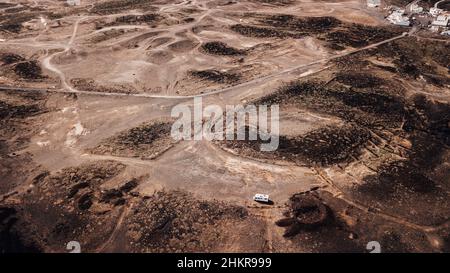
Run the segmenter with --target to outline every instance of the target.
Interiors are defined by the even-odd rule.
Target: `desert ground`
[[[80,242],[82,252],[368,252],[367,242],[379,241],[382,252],[450,252],[450,38],[431,34],[415,27],[399,27],[387,24],[382,8],[370,10],[363,0],[109,0],[103,1],[81,0],[80,5],[72,6],[61,0],[0,0],[0,252],[68,252],[65,245],[72,240]],[[170,135],[172,108],[179,104],[191,105],[194,97],[202,97],[204,105],[280,104],[280,147],[275,152],[260,152],[259,141],[175,141]],[[252,198],[255,193],[269,193],[273,204],[255,203]],[[410,1],[396,0],[394,4],[406,4]]]

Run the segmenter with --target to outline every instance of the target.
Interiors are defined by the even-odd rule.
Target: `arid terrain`
[[[68,252],[66,246],[69,241],[79,241],[82,252],[368,252],[367,243],[378,241],[382,252],[450,252],[450,36],[437,36],[415,26],[401,27],[387,24],[382,8],[368,8],[365,0],[85,0],[73,6],[62,0],[0,0],[0,252]],[[279,104],[280,144],[277,150],[265,153],[259,149],[262,141],[194,141],[174,140],[170,134],[172,122],[171,109],[178,104],[192,105],[193,97],[202,97],[204,105]],[[269,193],[272,203],[256,203],[252,198],[255,193]],[[411,1],[395,0],[383,4],[404,5]],[[430,5],[438,1],[423,1]]]

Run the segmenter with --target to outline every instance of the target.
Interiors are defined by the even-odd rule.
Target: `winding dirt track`
[[[205,90],[199,95],[176,96],[172,95],[161,95],[117,93],[113,92],[108,93],[102,92],[88,91],[78,90],[70,86],[66,81],[65,74],[55,66],[51,64],[51,60],[56,56],[70,50],[70,46],[75,38],[78,25],[83,19],[79,19],[75,24],[73,34],[71,39],[63,52],[59,52],[46,57],[43,62],[43,66],[58,75],[63,86],[63,89],[50,90],[54,92],[82,94],[108,96],[129,96],[149,98],[177,99],[201,97],[218,94],[231,91],[236,89],[253,85],[260,85],[268,81],[278,79],[285,75],[302,69],[306,69],[315,65],[322,64],[322,68],[318,69],[312,73],[307,73],[309,74],[298,77],[300,78],[308,76],[314,73],[316,73],[328,68],[329,67],[325,67],[326,63],[334,59],[357,53],[366,50],[371,49],[390,42],[403,38],[416,32],[416,28],[412,28],[409,33],[404,33],[398,36],[361,48],[347,51],[347,52],[337,54],[328,58],[317,60],[310,63],[293,67],[265,76],[253,79],[249,81],[221,89],[211,91]],[[8,90],[6,89],[14,90],[19,88],[17,88],[6,86],[0,86],[1,89]],[[46,91],[44,88],[39,90]]]
[[[70,85],[66,79],[66,74],[51,62],[54,58],[67,52],[72,49],[73,45],[77,38],[77,34],[80,22],[90,19],[113,18],[128,15],[142,15],[142,13],[131,12],[127,13],[123,13],[107,15],[101,15],[77,17],[73,25],[73,30],[70,38],[67,43],[62,45],[58,43],[39,44],[38,46],[50,46],[54,48],[60,48],[64,51],[54,53],[43,59],[42,63],[43,67],[51,71],[57,75],[62,85],[61,89],[50,90],[56,92],[108,96],[129,96],[149,98],[178,99],[200,97],[223,93],[235,90],[239,88],[261,85],[269,81],[279,79],[288,74],[317,65],[322,66],[313,72],[299,77],[300,78],[319,72],[327,68],[326,65],[331,60],[342,57],[362,51],[374,48],[379,46],[405,37],[409,35],[413,35],[418,30],[414,27],[408,32],[392,38],[360,48],[338,53],[327,58],[319,59],[309,63],[291,67],[265,76],[254,78],[248,81],[232,86],[215,90],[204,90],[197,95],[189,95],[185,96],[169,95],[133,94],[110,92],[106,93],[102,92],[79,90]],[[223,12],[227,11],[219,8],[205,9],[194,22],[185,24],[178,27],[167,28],[161,27],[154,28],[152,31],[169,30],[173,33],[185,31],[193,27],[197,26],[207,17],[218,11]],[[167,12],[187,4],[200,5],[195,1],[185,1],[178,4],[161,7],[159,12]],[[125,25],[121,26],[108,27],[100,30],[96,30],[90,34],[106,31],[112,29],[145,28],[147,27]],[[13,40],[1,44],[8,45],[15,45],[20,44],[20,40],[17,41]],[[6,86],[0,86],[3,90],[10,89],[14,89],[14,87]],[[277,13],[282,13],[290,9],[280,9]],[[37,44],[22,44],[20,45],[33,46]],[[327,14],[335,10],[331,9]]]

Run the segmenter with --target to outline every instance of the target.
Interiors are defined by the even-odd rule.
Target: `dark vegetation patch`
[[[255,157],[261,157],[267,159],[281,159],[301,165],[306,164],[309,166],[326,166],[343,162],[353,161],[359,154],[361,149],[370,138],[369,132],[363,128],[358,126],[349,125],[344,127],[324,127],[310,132],[305,135],[296,137],[279,136],[279,146],[275,151],[269,152],[260,152],[261,144],[269,142],[261,139],[253,140],[237,140],[232,141],[226,140],[221,143],[225,147],[239,152],[239,154]],[[250,129],[246,128],[246,135]]]
[[[389,94],[390,90],[380,86],[379,88],[373,90],[369,89],[359,89],[355,87],[337,86],[327,86],[322,82],[294,82],[283,87],[278,92],[261,99],[257,102],[270,104],[277,103],[289,103],[308,108],[315,111],[337,116],[348,122],[354,122],[361,126],[372,128],[393,128],[400,125],[403,120],[405,113],[403,101],[401,97]],[[348,83],[360,84],[353,81]]]
[[[138,23],[152,23],[161,19],[161,17],[159,14],[151,13],[150,14],[138,15],[129,15],[118,17],[115,21],[122,24],[125,23],[129,23],[133,24]]]
[[[380,100],[375,100],[371,103],[372,99],[366,98],[358,91],[355,100],[348,100],[348,95],[341,97],[349,105],[357,104],[370,105],[371,114],[367,119],[351,119],[368,128],[378,136],[371,139],[376,145],[381,145],[374,140],[387,143],[386,149],[404,158],[400,160],[389,160],[376,167],[376,174],[365,177],[364,184],[355,189],[355,196],[364,202],[379,207],[391,213],[400,213],[417,222],[428,225],[432,223],[438,224],[447,221],[450,206],[448,195],[449,186],[446,182],[450,169],[443,164],[448,160],[450,137],[450,106],[445,103],[433,101],[422,95],[417,95],[407,99],[400,99],[385,92],[376,92],[387,98]],[[441,86],[429,79],[430,74],[437,73],[439,66],[448,68],[448,50],[445,43],[435,42],[425,43],[410,37],[386,44],[367,52],[362,52],[335,61],[342,70],[341,74],[349,73],[350,69],[371,67],[366,58],[374,56],[389,63],[393,61],[397,68],[391,72],[397,73],[396,77],[400,79],[409,79],[422,76],[429,82]],[[406,139],[409,143],[401,154],[395,152],[399,144],[392,138]],[[354,90],[364,80],[360,79],[345,81],[337,76],[336,80],[351,85]],[[383,127],[372,127],[366,121],[375,117]],[[390,115],[396,122],[386,122]],[[344,115],[329,113],[342,117]],[[377,89],[375,86],[366,89]],[[387,114],[382,114],[384,108]],[[444,76],[441,71],[440,76]]]
[[[151,123],[145,124],[120,133],[116,136],[114,136],[105,140],[99,145],[91,150],[91,152],[99,154],[109,154],[121,156],[131,156],[147,158],[151,158],[158,155],[162,152],[171,147],[173,143],[173,140],[170,135],[171,131],[172,123],[168,121],[156,121]]]
[[[347,71],[358,71],[363,70],[368,68],[372,68],[373,63],[372,63],[366,59],[370,56],[369,50],[365,50],[356,53],[347,55],[333,59],[332,62],[335,66],[336,64],[337,69]]]
[[[380,241],[380,245],[384,246],[383,249],[384,252],[393,253],[407,253],[414,252],[412,247],[408,244],[405,242],[400,233],[388,230],[389,231],[385,231]]]
[[[22,56],[18,54],[12,53],[6,52],[8,53],[0,53],[0,65],[3,73],[7,74],[9,73],[13,73],[17,76],[23,79],[35,81],[44,79],[46,77],[42,75],[42,70],[37,60],[29,60]]]
[[[384,211],[405,216],[412,221],[423,224],[440,224],[448,220],[448,214],[450,210],[448,195],[449,184],[446,182],[450,169],[444,165],[448,158],[450,139],[450,108],[449,104],[431,101],[420,95],[402,103],[403,120],[397,128],[383,122],[385,128],[374,128],[358,121],[361,126],[371,131],[370,141],[377,146],[383,147],[384,153],[388,151],[402,158],[383,161],[375,167],[376,173],[363,178],[364,184],[355,187],[352,193],[354,197],[371,206],[380,207]],[[409,145],[404,146],[395,138],[408,140]],[[403,148],[401,153],[396,152],[400,144]],[[324,152],[322,157],[327,157],[328,152]],[[372,115],[380,116],[376,110]]]
[[[431,218],[438,223],[444,222],[450,206],[446,192],[449,186],[445,184],[446,170],[436,173],[436,169],[445,162],[450,139],[450,105],[431,101],[422,96],[416,96],[411,100],[395,94],[391,89],[392,82],[359,72],[343,71],[336,75],[335,81],[325,83],[321,82],[295,82],[282,87],[278,92],[260,99],[255,103],[291,105],[340,118],[347,124],[340,128],[323,128],[310,132],[303,136],[293,137],[280,136],[279,148],[274,152],[259,152],[259,141],[226,141],[224,145],[239,152],[240,154],[271,159],[279,159],[311,165],[329,165],[358,160],[359,151],[369,143],[405,159],[399,160],[395,159],[385,161],[375,167],[377,174],[364,178],[365,183],[356,189],[356,195],[366,200],[384,200],[394,208],[396,204],[393,200],[398,200],[407,206],[414,206],[417,202],[428,208],[433,208],[440,204],[442,208],[436,208],[436,214],[430,215],[423,210],[411,216],[421,220]],[[411,144],[401,153],[397,152],[401,144],[395,138],[407,140]],[[406,209],[408,215],[412,213]]]
[[[310,163],[312,165],[324,165],[324,166],[352,160],[359,155],[360,150],[370,138],[370,133],[362,127],[352,126],[347,126],[345,127],[333,128],[325,127],[309,133],[301,137],[290,139],[286,137],[281,137],[279,147],[277,151],[282,157],[296,159],[300,157],[301,161]]]
[[[135,25],[138,24],[142,24],[153,25],[157,23],[163,19],[163,16],[160,15],[156,13],[147,13],[149,14],[139,15],[127,15],[121,16],[116,18],[113,22],[105,24],[104,26],[111,26],[129,24]]]
[[[216,201],[204,201],[196,199],[189,193],[178,191],[164,192],[158,192],[140,202],[135,208],[132,215],[128,219],[126,226],[129,227],[128,235],[133,242],[134,251],[143,252],[172,252],[175,250],[183,252],[203,251],[207,251],[216,246],[221,235],[217,226],[222,221],[241,221],[246,219],[248,213],[245,208]]]
[[[158,1],[150,0],[112,0],[110,1],[101,2],[95,4],[91,12],[101,14],[110,14],[123,12],[127,10],[135,9],[150,10],[157,9],[151,5],[156,4],[163,1],[156,0]]]
[[[438,5],[438,8],[442,9],[446,11],[450,11],[450,2],[448,1],[444,2],[443,2]]]
[[[277,225],[283,227],[287,227],[284,236],[287,237],[291,237],[297,235],[303,229],[309,230],[318,228],[324,225],[329,224],[333,217],[332,217],[330,209],[320,200],[312,194],[297,194],[290,197],[288,204],[289,210],[285,214],[288,218],[281,219],[276,222]]]
[[[18,168],[14,162],[14,158],[10,158],[8,154],[18,149],[24,149],[29,141],[30,134],[33,130],[31,125],[36,120],[33,118],[48,111],[45,105],[46,99],[47,98],[44,94],[36,92],[27,92],[19,90],[9,91],[0,91],[0,143],[4,143],[4,147],[0,151],[4,165],[2,164],[3,169],[0,169],[5,180],[7,178],[9,173],[15,173],[14,168]],[[8,168],[9,163],[13,164]],[[2,186],[0,182],[0,191],[3,185]]]
[[[245,54],[245,51],[241,50],[231,47],[226,44],[222,42],[216,41],[212,41],[214,42],[209,42],[202,44],[201,49],[205,52],[209,54],[216,55],[230,56],[241,55]]]
[[[17,210],[12,207],[2,206],[0,209],[0,253],[37,253],[42,251],[35,241],[29,240],[20,233],[16,228],[16,224],[18,220],[17,215]]]
[[[396,161],[396,162],[383,166],[379,169],[376,177],[371,177],[366,179],[367,184],[359,188],[364,191],[369,191],[372,195],[375,194],[379,197],[383,197],[388,198],[396,195],[396,194],[405,190],[405,188],[410,191],[422,194],[427,193],[433,193],[437,190],[436,183],[425,175],[421,170],[414,168],[407,163],[409,162]]]
[[[36,115],[40,113],[42,113],[41,105],[37,104],[25,105],[16,105],[12,104],[2,101],[0,101],[0,120],[15,119],[21,119]]]
[[[361,252],[366,253],[371,252],[374,248],[367,248],[370,241],[378,241],[381,245],[381,252],[386,253],[399,252],[403,253],[408,252],[440,252],[439,247],[433,246],[428,238],[424,235],[422,231],[412,229],[403,225],[388,221],[384,218],[379,216],[376,210],[372,211],[357,207],[327,191],[315,190],[303,193],[295,194],[291,199],[300,196],[304,196],[301,200],[311,196],[315,197],[318,203],[327,207],[329,213],[332,217],[327,223],[311,229],[300,229],[296,235],[288,238],[294,243],[305,247],[309,250],[320,253],[327,252]],[[408,207],[408,209],[414,209],[418,206],[414,207]],[[443,238],[447,232],[442,232]],[[286,216],[293,215],[288,212]],[[288,206],[292,211],[292,205]],[[398,211],[394,214],[399,215]]]
[[[330,192],[316,189],[295,194],[287,201],[287,208],[281,219],[275,222],[275,224],[286,229],[284,235],[293,245],[309,252],[325,253],[327,252],[338,253],[352,252],[367,253],[373,250],[367,242],[374,241],[380,242],[382,253],[402,252],[440,252],[449,246],[445,239],[449,232],[443,230],[439,235],[443,240],[441,246],[430,244],[430,239],[421,231],[393,222],[388,221],[379,215],[377,211],[370,206],[369,210],[354,205]],[[409,206],[407,210],[415,210],[423,203],[415,206]],[[398,211],[393,214],[398,216]]]
[[[17,63],[14,67],[15,74],[24,79],[35,80],[45,78],[42,74],[42,70],[37,60],[30,60],[32,61],[28,61]]]
[[[104,183],[124,170],[125,165],[111,161],[106,162],[101,162],[97,164],[86,164],[76,167],[71,167],[64,169],[53,175],[45,177],[43,181],[37,184],[42,192],[46,193],[54,188],[52,194],[56,198],[61,197],[65,197],[66,201],[75,208],[82,210],[89,209],[95,198],[98,202],[100,192],[99,187]]]
[[[384,80],[378,77],[366,72],[357,72],[347,71],[345,72],[341,72],[337,73],[336,78],[337,81],[344,84],[358,88],[371,88],[380,86],[384,84],[385,82]]]
[[[381,167],[377,176],[367,178],[368,182],[360,189],[369,188],[373,194],[382,197],[391,197],[390,193],[395,194],[398,185],[416,193],[439,192],[439,187],[428,174],[437,166],[442,163],[442,157],[448,149],[450,141],[450,105],[430,101],[422,96],[417,96],[410,102],[396,96],[389,95],[385,92],[377,92],[369,93],[360,91],[353,87],[353,90],[324,88],[319,84],[305,83],[299,83],[282,88],[281,92],[264,98],[261,103],[285,103],[294,104],[331,115],[337,116],[348,122],[357,124],[364,134],[360,145],[364,145],[365,141],[380,142],[372,134],[383,137],[387,132],[410,140],[412,147],[407,151],[406,160],[393,162]],[[338,159],[329,149],[321,150],[320,147],[333,144],[337,140],[324,139],[327,144],[320,144],[320,139],[312,140],[307,146],[314,147],[318,145],[318,154],[327,164],[339,162],[330,160],[328,156]],[[298,144],[287,145],[288,150],[294,151]],[[341,144],[337,142],[339,147],[346,147],[345,143]],[[283,142],[280,138],[280,150],[283,146]],[[312,154],[306,154],[310,158],[314,158]],[[372,136],[367,135],[369,129]]]
[[[67,13],[63,12],[51,12],[47,13],[47,15],[50,20],[55,20],[65,18],[63,17],[67,16]]]
[[[19,90],[13,91],[7,90],[9,91],[1,91],[0,102],[0,142],[4,142],[7,147],[4,155],[0,148],[2,154],[2,158],[6,160],[8,151],[10,152],[21,147],[23,149],[28,141],[29,134],[32,130],[30,124],[35,120],[32,118],[48,111],[45,105],[46,99],[47,98],[44,94],[36,92],[27,92]],[[8,168],[4,166],[6,171]]]
[[[391,198],[398,195],[405,187],[411,195],[429,195],[439,199],[439,195],[445,200],[447,197],[442,187],[448,187],[448,185],[442,185],[438,177],[429,175],[442,163],[450,145],[450,106],[447,104],[429,101],[423,96],[416,96],[413,101],[403,126],[402,128],[408,135],[412,145],[408,152],[405,160],[397,161],[387,164],[381,167],[377,175],[366,177],[366,183],[358,189],[367,196],[374,196],[379,199]],[[446,207],[442,202],[442,207]]]
[[[52,192],[53,198],[59,198],[64,197],[66,203],[64,205],[71,207],[79,211],[89,210],[94,203],[104,202],[108,203],[113,197],[100,190],[100,186],[121,172],[125,169],[125,165],[116,162],[109,161],[96,164],[86,164],[76,167],[71,167],[64,169],[53,175],[45,177],[43,181],[36,184],[43,193],[51,190],[51,188],[59,188]]]
[[[139,184],[139,179],[132,179],[113,187],[105,187],[105,183],[112,179],[117,179],[117,175],[123,171],[124,165],[111,161],[104,161],[64,169],[58,172],[35,180],[32,191],[22,196],[22,202],[0,207],[0,249],[7,252],[42,251],[40,247],[44,247],[46,251],[64,252],[66,243],[76,237],[86,252],[102,250],[116,226],[119,217],[124,217],[123,228],[118,228],[115,240],[106,246],[122,251],[143,252],[208,251],[218,248],[223,241],[223,224],[246,221],[248,213],[245,208],[221,202],[198,200],[188,193],[179,191],[159,192],[139,199],[137,192],[131,192]],[[132,207],[127,201],[132,198],[134,202]],[[121,239],[127,242],[124,246]]]
[[[32,12],[15,12],[13,13],[3,13],[0,17],[0,32],[15,33],[19,33],[22,29],[23,28],[22,24],[33,19],[37,16],[37,14]]]
[[[376,114],[381,115],[385,115],[385,112],[389,112],[388,115],[392,113],[395,114],[391,117],[396,121],[399,121],[404,112],[403,104],[399,98],[392,97],[386,94],[358,92],[342,92],[334,94],[334,98],[342,102],[347,106],[356,108],[366,113]]]
[[[2,205],[0,209],[0,252],[30,252],[51,251],[64,252],[66,243],[76,237],[84,246],[85,251],[93,250],[97,246],[105,242],[120,210],[113,208],[122,206],[128,194],[136,185],[136,181],[126,180],[117,186],[117,190],[121,192],[122,197],[109,196],[100,190],[100,186],[114,177],[125,168],[123,164],[108,162],[102,162],[64,169],[52,175],[45,171],[39,172],[40,167],[35,165],[28,153],[20,154],[13,153],[18,149],[25,149],[30,137],[43,129],[32,117],[43,110],[46,97],[45,93],[18,91],[1,91],[0,148],[1,157],[0,166],[0,174],[1,178],[0,189],[1,194],[9,192],[16,186],[31,182],[33,186],[11,198],[2,199]]]
[[[201,12],[202,10],[196,7],[187,7],[185,8],[180,8],[180,10],[182,13],[193,14],[197,14]]]
[[[332,253],[343,252],[365,252],[366,238],[360,240],[352,229],[354,227],[349,227],[344,220],[340,217],[345,209],[345,205],[341,204],[337,198],[330,197],[324,193],[312,191],[311,192],[299,193],[292,195],[287,204],[287,210],[282,214],[286,217],[275,222],[276,225],[285,228],[284,236],[302,249],[307,249],[312,252],[319,253],[334,252]],[[365,233],[369,233],[366,225],[365,227]],[[334,201],[329,204],[328,199]],[[326,195],[327,199],[321,199]]]
[[[261,27],[248,25],[237,24],[231,26],[231,30],[232,30],[242,35],[250,37],[263,38],[289,38],[287,37],[296,38],[300,38],[304,36],[302,34],[298,34],[285,31],[278,30],[274,28],[265,27]]]
[[[20,55],[13,53],[1,53],[0,56],[0,60],[2,63],[2,65],[7,65],[23,61],[27,60],[26,59]]]
[[[0,9],[1,9],[12,7],[16,5],[12,3],[11,3],[0,2]]]
[[[450,71],[450,48],[447,43],[436,41],[419,41],[413,37],[409,37],[382,45],[373,51],[377,56],[391,60],[397,66],[399,73],[403,76],[416,79],[422,76],[429,82],[437,86],[444,86],[450,84],[450,78],[448,74]],[[447,69],[447,73],[443,74],[439,73],[437,68],[440,66]]]
[[[333,17],[298,17],[291,15],[274,15],[260,18],[259,22],[265,25],[277,28],[278,29],[291,31],[300,32],[307,34],[319,33],[333,29],[340,25],[341,25],[341,21]]]
[[[342,70],[349,70],[366,69],[370,67],[374,69],[380,68],[389,72],[399,74],[400,78],[413,79],[424,79],[429,83],[439,87],[444,87],[450,84],[450,79],[449,75],[450,71],[450,48],[446,42],[439,41],[421,40],[414,37],[407,37],[382,45],[376,48],[338,58],[332,61]],[[375,57],[379,60],[385,61],[387,63],[393,63],[393,66],[384,66],[376,65],[368,61],[368,57]]]
[[[24,11],[29,10],[29,8],[25,6],[21,7],[17,7],[11,8],[5,10],[6,13],[16,13]],[[32,10],[31,8],[30,10]]]
[[[126,84],[119,84],[103,85],[98,83],[94,80],[89,78],[74,78],[70,80],[71,84],[76,88],[80,90],[87,91],[107,93],[124,93],[129,94],[134,93],[138,93],[136,89],[132,85]]]
[[[293,5],[291,4],[295,3],[295,0],[249,0],[256,3],[269,4],[275,6],[284,6]]]
[[[237,74],[225,72],[223,72],[216,70],[203,70],[199,71],[191,71],[190,74],[191,75],[195,77],[200,79],[218,83],[225,84],[229,84],[234,83],[240,80],[240,76]]]
[[[349,77],[340,74],[337,78],[341,81],[345,81],[347,85],[343,85],[336,81],[336,83],[327,83],[315,81],[299,82],[293,82],[282,87],[275,93],[257,100],[255,104],[272,104],[289,105],[307,109],[316,112],[341,118],[346,124],[341,127],[324,127],[310,132],[305,135],[294,137],[280,136],[278,149],[273,152],[260,152],[260,145],[263,141],[224,141],[223,145],[244,154],[254,157],[261,157],[269,159],[282,159],[301,164],[326,166],[356,160],[368,141],[379,143],[378,135],[384,136],[386,131],[395,131],[403,125],[406,117],[409,113],[403,98],[399,96],[390,94],[391,90],[387,87],[387,83],[376,77],[367,78],[365,74],[352,72]],[[358,81],[360,76],[366,81]],[[363,86],[368,88],[357,88]]]
[[[169,123],[165,123],[160,122],[147,126],[142,126],[131,129],[125,133],[120,134],[117,138],[117,141],[122,144],[140,145],[141,144],[152,144],[156,140],[162,137],[166,137],[170,134],[171,124]]]
[[[248,17],[254,21],[250,24],[246,25],[239,24],[231,26],[232,30],[242,35],[251,37],[264,38],[270,37],[281,38],[300,38],[306,36],[315,36],[320,39],[326,41],[329,47],[337,50],[341,50],[347,47],[361,47],[387,39],[401,34],[405,29],[390,26],[386,27],[375,27],[366,25],[345,23],[333,17],[326,16],[320,17],[299,17],[284,14],[276,15],[248,14]]]
[[[20,195],[21,202],[12,204],[11,207],[18,211],[17,217],[18,221],[13,225],[20,237],[35,242],[38,246],[60,252],[65,251],[64,247],[68,241],[73,240],[74,236],[83,244],[85,251],[92,251],[107,240],[120,212],[120,207],[126,203],[126,199],[132,197],[122,188],[130,182],[125,181],[116,188],[111,188],[107,190],[100,189],[106,182],[115,177],[124,170],[125,165],[112,161],[102,161],[83,165],[63,169],[53,174],[47,174],[40,178],[33,179],[34,188]],[[120,195],[112,195],[107,192],[118,191]]]
[[[377,27],[365,25],[357,24],[351,24],[331,32],[328,32],[323,36],[318,37],[328,42],[329,46],[334,49],[342,49],[349,46],[355,48],[367,46],[393,37],[402,33],[404,29],[397,28],[389,26],[389,27]]]

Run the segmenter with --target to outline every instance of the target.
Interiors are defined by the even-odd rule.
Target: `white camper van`
[[[265,194],[255,194],[253,198],[254,201],[261,202],[269,203],[269,195]]]

